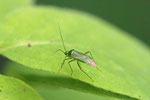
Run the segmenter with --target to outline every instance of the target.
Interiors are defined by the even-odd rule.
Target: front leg
[[[62,68],[66,60],[73,59],[71,58],[65,58],[68,56],[65,56],[65,57],[59,70],[58,70],[59,72]]]
[[[73,73],[73,71],[70,63],[76,60],[73,59],[68,62],[68,63],[71,70],[71,77]]]

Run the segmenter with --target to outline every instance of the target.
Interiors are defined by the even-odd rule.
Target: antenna
[[[63,45],[65,52],[66,50],[63,38],[61,33],[61,29],[59,24],[58,22],[59,31],[60,35]]]

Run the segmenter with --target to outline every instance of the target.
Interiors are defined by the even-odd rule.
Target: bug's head
[[[68,55],[68,51],[64,51],[66,52],[63,54]]]

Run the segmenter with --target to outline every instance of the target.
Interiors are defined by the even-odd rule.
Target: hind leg
[[[79,63],[79,61],[77,61],[78,66],[83,73],[88,77],[90,78],[93,83],[95,81],[83,70]]]

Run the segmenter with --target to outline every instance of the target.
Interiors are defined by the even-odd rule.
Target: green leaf
[[[0,21],[2,21],[4,17],[8,16],[11,12],[19,8],[20,7],[22,7],[32,4],[33,0],[0,0]]]
[[[57,80],[57,84],[61,84],[61,82],[64,82],[66,87],[74,89],[75,85],[81,87],[76,90],[92,93],[99,95],[103,95],[111,97],[129,99],[141,99],[148,100],[149,96],[149,75],[150,67],[149,69],[150,61],[149,63],[150,55],[149,48],[148,48],[138,40],[130,36],[126,33],[107,23],[103,20],[87,14],[79,12],[66,9],[52,8],[33,7],[31,8],[24,8],[13,13],[7,18],[0,29],[0,53],[5,56],[14,61],[32,68],[47,71],[49,72],[60,73],[73,78],[57,78],[49,78],[52,80]],[[64,54],[60,52],[53,54],[58,49],[63,49],[59,34],[58,23],[60,24],[62,33],[64,38],[67,50],[75,49],[81,52],[91,51],[94,57],[98,67],[103,71],[101,72],[92,67],[85,64],[81,64],[83,70],[87,72],[91,76],[94,81],[93,83],[84,73],[82,73],[79,69],[76,62],[71,63],[74,72],[72,76],[69,74],[71,73],[68,64],[66,63],[61,71],[58,71],[64,58]]]
[[[0,75],[0,100],[27,100],[28,97],[28,100],[43,100],[38,93],[29,86],[23,82],[17,79],[4,76]]]
[[[17,63],[10,61],[5,64],[5,69],[4,73],[7,75],[11,76],[16,77],[24,81],[34,88],[44,99],[45,100],[49,100],[49,98],[52,98],[54,100],[67,100],[65,99],[74,100],[107,100],[114,100],[107,97],[105,97],[94,95],[88,93],[84,93],[72,90],[68,89],[65,89],[65,86],[67,83],[69,87],[69,85],[67,81],[62,80],[62,78],[68,78],[64,76],[62,77],[61,75],[61,77],[56,74],[51,73],[44,71],[35,70],[28,67],[26,67]],[[73,86],[70,81],[70,88],[74,88],[76,90],[79,88],[79,84],[78,86]],[[60,80],[60,82],[57,81]],[[73,81],[76,82],[78,81]],[[70,80],[72,80],[71,78]],[[81,82],[80,84],[82,84]],[[62,88],[63,86],[64,88]],[[81,86],[80,88],[82,88]],[[58,84],[59,83],[61,84]]]

